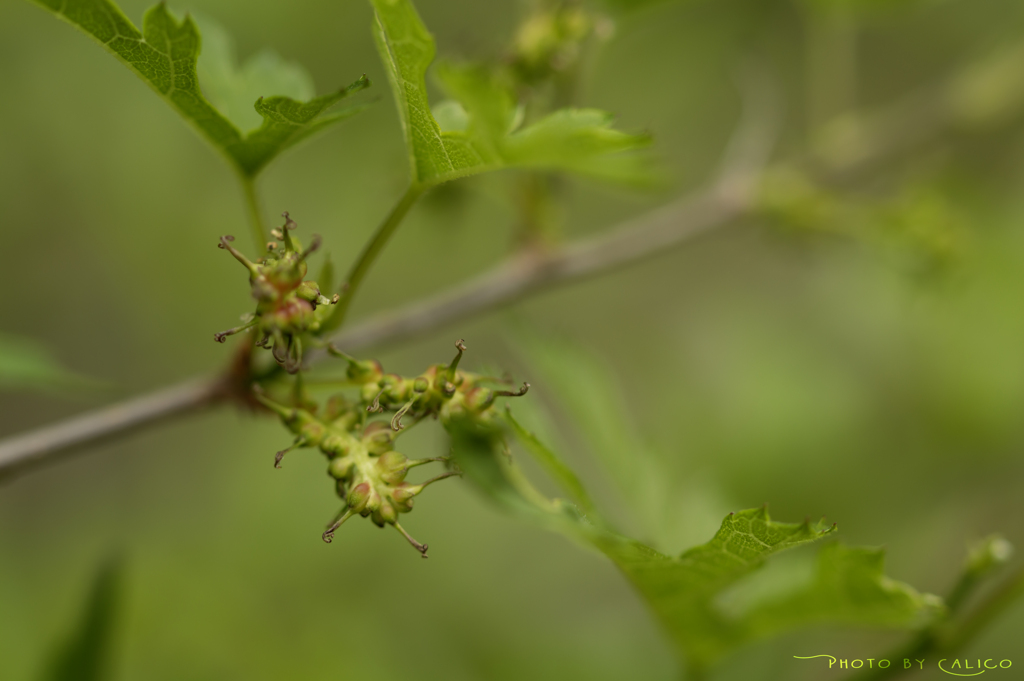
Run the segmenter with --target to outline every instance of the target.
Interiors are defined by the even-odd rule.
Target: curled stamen
[[[456,341],[455,346],[457,349],[457,353],[455,357],[448,367],[446,377],[449,382],[454,382],[456,374],[457,368],[466,349],[465,342],[462,338]]]
[[[306,259],[310,255],[319,249],[322,244],[322,238],[318,235],[314,235],[309,247],[299,255],[298,259],[300,262]]]
[[[323,533],[322,536],[323,541],[327,543],[331,543],[333,539],[334,533],[347,519],[353,515],[353,510],[345,508]]]
[[[421,544],[412,537],[406,531],[399,523],[395,522],[393,525],[417,551],[419,551],[423,558],[427,558],[428,544]]]
[[[433,457],[431,458],[427,458],[408,461],[405,466],[406,470],[419,466],[435,462],[442,462],[447,463],[451,460],[447,457]]]
[[[286,372],[293,375],[298,373],[302,366],[303,353],[302,346],[302,341],[300,337],[292,335],[288,349],[288,353],[284,365]]]
[[[378,413],[383,411],[383,409],[380,405],[379,401],[385,389],[381,389],[381,390],[375,397],[372,403],[366,409],[367,412],[372,413]]]
[[[438,475],[420,484],[419,487],[422,489],[435,482],[451,477],[463,475],[461,471],[445,471],[447,472]]]
[[[257,266],[253,263],[243,254],[232,246],[230,242],[234,241],[234,237],[230,235],[225,235],[220,238],[218,245],[219,248],[227,250],[255,276],[259,274]]]
[[[528,391],[530,387],[530,383],[524,382],[521,388],[517,391],[497,391],[494,393],[496,396],[515,397],[519,397],[525,395]]]
[[[278,451],[275,456],[274,468],[281,469],[281,462],[285,454],[303,445],[305,441],[303,437],[298,437],[290,446],[283,450]]]
[[[286,252],[295,252],[295,244],[291,238],[290,233],[293,230],[297,228],[297,223],[291,219],[289,213],[286,211],[281,214],[285,219],[285,224],[281,229]]]
[[[272,353],[275,360],[280,364],[284,365],[288,358],[288,344],[283,334],[279,328],[274,328],[272,333],[274,342],[273,344]]]
[[[228,337],[246,330],[255,325],[256,321],[253,319],[244,324],[222,332],[215,333],[214,336],[216,342],[220,343],[224,343]]]
[[[406,414],[416,401],[416,397],[406,403],[394,416],[391,421],[391,427],[393,431],[400,431],[404,428],[401,422],[402,417]]]

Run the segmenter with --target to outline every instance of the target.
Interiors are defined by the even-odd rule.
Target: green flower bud
[[[389,407],[399,406],[408,400],[412,391],[412,387],[411,383],[398,374],[385,374],[381,381],[381,385],[383,392],[380,399],[382,404],[387,403]]]
[[[315,282],[303,281],[297,288],[295,292],[298,297],[310,303],[315,307],[318,300],[322,297],[319,289]]]
[[[383,390],[378,382],[371,382],[363,385],[360,391],[360,401],[369,404],[376,400]]]
[[[401,454],[393,450],[381,454],[377,460],[376,464],[381,480],[387,484],[392,485],[396,485],[402,482],[405,478],[408,471],[408,458]]]
[[[348,455],[350,451],[352,442],[351,438],[346,437],[338,433],[332,433],[325,436],[320,444],[320,448],[331,458],[344,457]]]
[[[363,514],[369,503],[373,491],[369,482],[362,482],[350,489],[347,493],[346,500],[350,509],[357,513]]]
[[[330,423],[335,428],[340,430],[349,431],[360,421],[361,415],[353,402],[343,395],[335,395],[329,399],[323,416],[323,420]]]
[[[487,388],[477,387],[468,391],[465,396],[465,403],[466,407],[469,411],[479,413],[491,407],[495,401],[496,395],[494,391]]]
[[[381,527],[388,523],[392,524],[397,521],[398,513],[394,506],[386,500],[383,500],[378,508],[372,513],[371,518],[374,523]]]
[[[994,568],[1007,562],[1013,554],[1013,547],[1006,539],[999,535],[993,535],[986,538],[971,548],[969,552],[966,564],[967,571],[977,575],[985,574]]]
[[[397,433],[391,430],[388,424],[382,421],[376,421],[367,425],[363,432],[362,439],[362,443],[367,449],[368,453],[375,456],[383,454],[391,449]]]
[[[425,488],[421,485],[410,485],[405,483],[396,486],[392,491],[391,496],[400,512],[407,512],[411,511],[413,503],[413,498],[421,492]]]
[[[323,424],[312,418],[302,425],[298,433],[308,444],[306,446],[319,446],[327,434],[327,429]]]
[[[368,498],[366,502],[364,510],[361,513],[364,517],[377,510],[381,507],[382,501],[382,497],[379,491],[371,484]]]
[[[353,473],[354,461],[347,457],[338,457],[331,460],[328,466],[328,473],[337,480],[342,481],[349,479]],[[349,497],[352,497],[350,492]]]

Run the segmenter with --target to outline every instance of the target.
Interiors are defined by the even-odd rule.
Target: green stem
[[[422,194],[425,189],[415,184],[410,186],[377,229],[350,270],[346,281],[345,288],[329,322],[329,330],[337,329],[344,323],[350,304],[366,275],[379,255],[410,209]]]
[[[240,179],[245,197],[247,208],[249,215],[249,220],[255,247],[257,253],[264,253],[268,239],[267,232],[262,219],[260,204],[255,185],[255,179],[245,175],[240,174]]]
[[[1021,567],[981,603],[956,629],[953,633],[944,639],[942,649],[950,651],[964,647],[1019,598],[1024,595],[1024,567]]]
[[[908,659],[923,659],[936,654],[952,654],[966,646],[998,616],[1024,594],[1024,568],[1019,568],[1017,572],[991,593],[965,618],[954,624],[950,620],[957,614],[970,593],[977,584],[977,580],[961,580],[954,588],[949,599],[950,613],[944,620],[920,633],[906,646],[886,656],[889,660]],[[885,669],[877,668],[854,677],[859,681],[878,681],[898,676],[906,672],[901,666],[893,665]]]
[[[518,204],[520,208],[521,222],[520,246],[527,249],[547,250],[558,241],[562,230],[556,194],[560,188],[559,178],[540,172],[529,172],[521,178]]]

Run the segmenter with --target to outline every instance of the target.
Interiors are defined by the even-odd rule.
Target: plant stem
[[[223,384],[219,377],[205,378],[191,380],[143,395],[46,427],[0,441],[0,480],[5,480],[40,464],[59,460],[59,456],[78,446],[95,442],[115,435],[119,436],[138,428],[152,425],[175,415],[200,409],[217,402],[223,391]]]
[[[751,213],[757,206],[747,193],[722,190],[735,182],[727,174],[713,184],[660,209],[631,220],[608,233],[562,246],[540,257],[514,259],[470,281],[397,310],[381,313],[335,337],[335,342],[351,351],[411,337],[510,303],[533,293],[620,268],[645,257],[651,257],[688,242],[705,231],[720,228]],[[1024,43],[1017,44],[1014,49],[964,69],[937,87],[926,88],[864,117],[869,121],[857,146],[857,154],[811,154],[810,163],[824,178],[846,177],[872,169],[880,160],[902,153],[948,129],[969,124],[969,129],[980,128],[1020,109],[1024,99],[1018,82],[1008,82],[996,117],[966,120],[961,110],[945,103],[969,75],[972,83],[1005,72],[1008,64],[1024,64]],[[118,404],[0,440],[0,479],[10,472],[50,461],[71,450],[209,403],[221,390],[222,378],[213,375],[197,392],[195,383],[188,382],[141,395]],[[743,183],[755,183],[762,172],[756,172]],[[320,353],[313,352],[309,360],[314,362]],[[744,136],[741,129],[735,136],[737,141]]]
[[[239,173],[240,180],[242,185],[248,212],[252,236],[257,253],[264,253],[268,239],[267,231],[263,222],[260,204],[255,185],[255,178],[250,177]]]
[[[966,617],[957,622],[951,622],[950,618],[956,614],[977,582],[969,583],[962,580],[955,586],[949,598],[950,606],[950,616],[919,634],[907,645],[883,657],[890,660],[923,659],[936,654],[952,654],[966,646],[1019,597],[1024,595],[1024,567],[1021,567],[992,592]],[[895,677],[906,672],[902,667],[894,664],[887,668],[876,668],[854,677],[858,681],[878,681]]]
[[[977,636],[993,620],[1014,603],[1016,599],[1024,595],[1024,566],[1018,568],[1016,572],[1007,579],[966,617],[954,631],[943,639],[942,649],[951,651],[965,646]]]
[[[328,329],[337,329],[343,324],[352,300],[366,275],[381,252],[408,212],[425,190],[420,186],[412,183],[377,229],[350,270],[341,297],[327,326]]]

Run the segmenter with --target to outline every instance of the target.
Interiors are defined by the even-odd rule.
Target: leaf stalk
[[[423,193],[424,187],[415,183],[410,186],[378,227],[349,271],[341,298],[335,307],[334,313],[326,326],[330,330],[340,328],[344,322],[350,305],[362,282],[380,254],[409,211]]]

